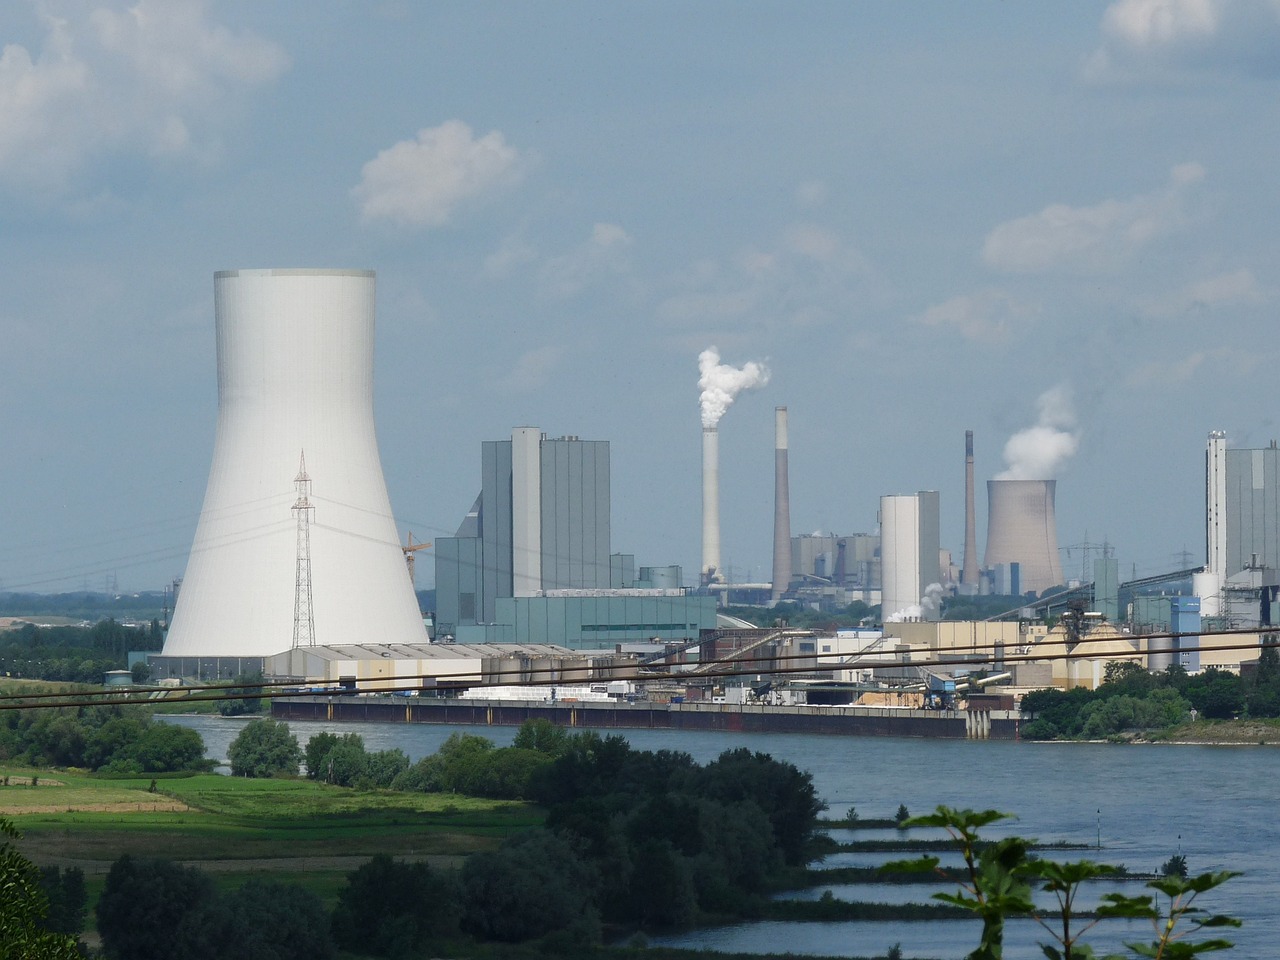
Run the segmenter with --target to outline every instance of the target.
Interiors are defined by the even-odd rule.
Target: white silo
[[[1018,563],[1020,568],[1020,591],[1039,593],[1046,589],[1063,583],[1057,545],[1055,505],[1056,480],[1024,480],[996,479],[988,481],[988,530],[984,566],[990,569],[1000,564]]]
[[[218,271],[214,283],[219,406],[214,452],[202,513],[164,650],[164,656],[266,656],[289,650],[296,635],[316,644],[425,643],[427,638],[403,558],[381,468],[374,427],[372,399],[375,281],[373,271],[316,269]]]
[[[923,602],[929,586],[940,581],[939,554],[940,521],[938,492],[922,491],[913,495],[887,495],[880,498],[881,563],[882,598],[881,613],[883,622],[906,619],[937,619],[937,609],[924,610]]]

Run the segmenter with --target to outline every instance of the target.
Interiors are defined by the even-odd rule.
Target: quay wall
[[[392,722],[490,726],[515,726],[539,717],[568,728],[710,730],[749,733],[801,733],[858,736],[886,736],[955,739],[1017,739],[1019,712],[1006,710],[949,711],[833,706],[778,706],[705,703],[614,703],[452,699],[425,697],[370,696],[340,697],[317,696],[273,700],[272,715],[275,719],[353,722]]]

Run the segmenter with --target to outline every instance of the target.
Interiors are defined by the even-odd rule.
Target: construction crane
[[[406,565],[411,583],[416,591],[415,558],[415,552],[429,548],[433,545],[431,541],[415,543],[411,532],[407,532],[407,543],[401,547],[405,557]]]

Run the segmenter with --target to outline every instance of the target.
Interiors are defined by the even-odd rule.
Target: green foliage
[[[568,748],[572,735],[564,728],[556,725],[546,718],[538,717],[526,721],[520,726],[512,745],[519,749],[530,750],[556,757],[562,755]]]
[[[1194,942],[1186,939],[1204,929],[1240,925],[1234,918],[1207,914],[1193,903],[1199,894],[1218,886],[1236,874],[1227,871],[1190,878],[1172,875],[1151,882],[1146,885],[1169,898],[1169,911],[1162,914],[1152,896],[1132,897],[1117,893],[1105,893],[1092,917],[1081,920],[1075,904],[1083,885],[1120,873],[1120,868],[1085,860],[1065,864],[1031,857],[1027,840],[1012,836],[990,843],[979,840],[980,829],[1009,816],[993,810],[978,812],[939,806],[933,814],[909,820],[908,825],[944,828],[957,843],[965,864],[965,875],[956,894],[938,893],[935,898],[971,911],[984,922],[979,945],[965,960],[1002,960],[1004,922],[1010,916],[1032,916],[1053,939],[1053,944],[1040,944],[1048,960],[1093,960],[1093,949],[1080,942],[1082,936],[1101,921],[1111,919],[1149,919],[1153,924],[1157,940],[1149,944],[1127,944],[1137,955],[1168,960],[1188,960],[1197,954],[1231,947],[1230,942],[1216,938]],[[1030,898],[1032,883],[1055,896],[1058,911],[1050,921],[1039,915]],[[886,871],[934,871],[945,877],[935,856],[884,865]]]
[[[297,775],[302,755],[295,736],[291,733],[287,724],[268,719],[257,719],[249,722],[228,748],[228,758],[233,775],[249,777],[270,777],[278,775]]]
[[[61,868],[54,866],[47,866],[40,869],[40,885],[49,905],[45,927],[54,932],[78,937],[84,930],[88,900],[83,870],[77,867]]]
[[[496,852],[474,854],[465,863],[462,872],[463,900],[463,929],[481,938],[506,942],[520,942],[563,931],[579,944],[597,943],[600,938],[599,917],[593,895],[597,877],[565,839],[543,831],[536,831],[511,839]]]
[[[221,899],[217,910],[222,916],[221,929],[212,932],[221,937],[221,957],[234,957],[238,960],[331,960],[337,953],[329,931],[330,916],[318,896],[296,885],[251,879]]]
[[[907,822],[910,818],[910,814],[908,809],[905,804],[900,804],[895,815],[895,824],[900,829],[904,828]]]
[[[31,623],[0,633],[0,674],[6,673],[15,677],[84,683],[101,686],[105,671],[126,668],[127,652],[135,650],[160,650],[163,644],[163,636],[145,628],[125,627],[110,617],[90,626],[69,626],[39,627]]]
[[[403,768],[397,769],[390,785],[396,789],[430,792],[448,792],[499,799],[523,799],[527,796],[530,781],[540,769],[551,762],[553,756],[544,749],[529,748],[519,745],[497,749],[487,738],[470,734],[453,733],[435,754],[424,758],[410,768],[406,759]],[[519,741],[526,743],[542,735],[535,732]],[[541,742],[546,748],[555,738],[542,736]]]
[[[79,957],[75,937],[50,930],[45,921],[50,902],[42,889],[40,874],[31,862],[18,852],[11,841],[20,836],[8,819],[0,818],[0,957],[22,960],[72,960]]]
[[[460,892],[454,875],[432,871],[426,863],[409,863],[378,855],[347,876],[347,885],[340,894],[332,919],[333,936],[339,946],[363,954],[394,958],[418,956],[428,942],[457,934],[460,908]]]
[[[170,771],[208,769],[203,741],[197,732],[188,728],[154,721],[147,708],[106,704],[93,707],[28,710],[9,715],[0,727],[0,759],[15,759],[35,767],[78,767],[109,772],[157,773]]]
[[[1171,877],[1177,877],[1185,879],[1188,875],[1188,870],[1186,858],[1180,854],[1173,855],[1161,865],[1160,872],[1162,876]]]
[[[175,957],[213,960],[217,956],[215,938],[210,935],[214,889],[211,881],[201,871],[162,860],[138,859],[125,855],[113,864],[97,906],[97,924],[106,957],[116,960],[168,960]]]
[[[227,716],[235,716],[261,713],[264,708],[264,700],[259,696],[245,698],[244,694],[261,694],[263,688],[259,686],[253,686],[246,688],[234,688],[227,690],[228,694],[240,693],[242,696],[220,701],[217,708],[220,715]],[[242,674],[235,679],[235,684],[261,684],[264,678],[260,671],[248,674]]]

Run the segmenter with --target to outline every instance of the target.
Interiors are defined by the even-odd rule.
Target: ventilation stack
[[[218,416],[212,464],[200,519],[163,655],[187,657],[263,657],[289,651],[295,631],[299,593],[298,476],[314,482],[304,500],[315,518],[308,524],[307,562],[312,642],[318,644],[427,643],[419,608],[408,578],[380,464],[373,419],[374,273],[360,270],[267,269],[218,272],[214,281],[218,388]],[[305,451],[305,471],[299,469],[299,451]]]
[[[701,580],[704,585],[714,582],[723,582],[724,578],[720,571],[720,531],[719,508],[718,453],[718,427],[704,425],[702,429],[702,489],[703,523]]]
[[[1193,575],[1193,593],[1200,598],[1200,612],[1202,617],[1216,617],[1222,614],[1222,594],[1227,564],[1227,533],[1228,525],[1226,513],[1227,491],[1227,436],[1223,431],[1212,431],[1208,437],[1206,455],[1206,563],[1203,571]]]
[[[788,589],[792,572],[791,553],[791,537],[789,513],[788,434],[788,409],[784,406],[775,408],[775,511],[771,602],[776,604]]]
[[[1057,545],[1055,506],[1056,480],[988,480],[988,531],[984,567],[992,568],[1002,564],[1018,563],[1020,567],[1020,589],[1022,593],[1033,592],[1038,594],[1049,588],[1063,583]]]
[[[963,563],[960,581],[965,595],[975,594],[979,592],[979,573],[977,555],[976,536],[973,430],[968,430],[965,434],[965,534]]]

